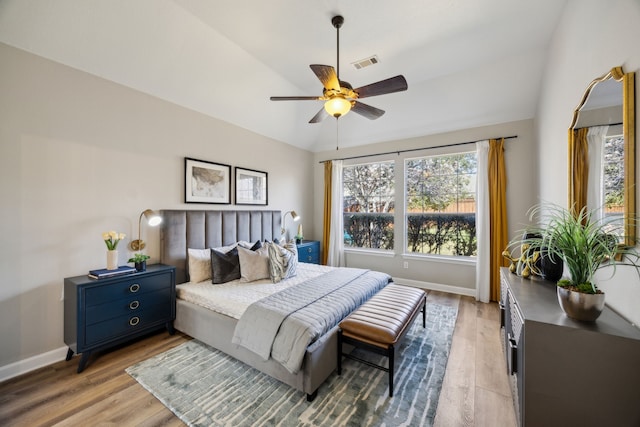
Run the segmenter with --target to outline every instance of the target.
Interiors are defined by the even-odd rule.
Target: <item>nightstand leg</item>
[[[71,360],[72,356],[73,358],[74,351],[70,348],[69,348],[67,353],[66,358],[65,360],[67,361]]]
[[[84,369],[90,356],[91,352],[85,352],[83,353],[82,354],[79,363],[77,371],[77,373],[81,373]]]
[[[174,335],[175,333],[175,329],[173,323],[173,321],[169,321],[171,322],[167,322],[166,327],[170,335]]]

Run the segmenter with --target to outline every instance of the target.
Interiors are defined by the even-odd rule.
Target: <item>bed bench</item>
[[[393,284],[389,284],[339,323],[338,334],[337,359],[337,374],[341,374],[343,356],[366,364],[389,373],[389,397],[393,397],[394,355],[396,344],[403,338],[413,321],[421,310],[423,315],[423,327],[426,327],[426,294],[424,290]],[[378,365],[344,352],[342,348],[342,344],[348,344],[388,357],[388,368]]]

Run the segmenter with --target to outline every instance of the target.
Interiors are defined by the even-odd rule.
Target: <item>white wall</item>
[[[534,125],[532,119],[477,128],[353,148],[328,151],[316,154],[314,163],[315,171],[315,235],[322,236],[323,185],[324,167],[319,161],[332,159],[443,145],[500,137],[518,136],[505,141],[505,159],[507,178],[507,201],[509,236],[513,236],[526,225],[523,221],[526,212],[536,201],[537,190],[536,167],[536,150],[534,138]],[[475,263],[403,255],[404,239],[402,229],[397,227],[394,239],[395,248],[392,254],[375,254],[368,252],[347,252],[345,259],[347,266],[382,270],[392,275],[397,282],[469,295],[475,295]],[[400,184],[396,186],[397,201],[396,206],[396,225],[405,213],[402,198],[404,159],[413,157],[449,153],[461,150],[471,151],[475,150],[475,144],[466,146],[426,150],[346,161],[358,163],[391,159],[395,160],[396,179]],[[404,261],[408,262],[409,269],[404,268]]]
[[[640,64],[640,3],[636,0],[618,0],[605,2],[597,0],[571,0],[567,5],[552,41],[536,123],[536,131],[539,144],[539,183],[541,199],[567,206],[567,129],[571,121],[573,112],[589,83],[594,79],[606,73],[613,67],[622,65],[625,72],[636,72],[636,135],[639,135],[637,105],[640,98],[640,86],[637,81]],[[637,324],[640,323],[640,281],[634,269],[617,269],[616,277],[600,284],[607,294],[607,303]],[[609,277],[608,271],[603,275]]]
[[[237,127],[0,43],[0,340],[0,379],[12,370],[28,367],[22,361],[45,354],[55,358],[64,357],[62,288],[64,277],[79,275],[106,265],[106,249],[100,233],[114,229],[129,236],[119,247],[120,263],[124,264],[130,255],[127,245],[131,236],[137,235],[138,216],[145,208],[234,209],[234,205],[184,205],[184,156],[265,171],[269,180],[269,205],[264,209],[295,210],[305,218],[312,219],[312,153],[274,141]],[[146,251],[156,263],[159,257],[158,229],[143,228],[143,236],[148,243]],[[309,226],[306,238],[315,238]],[[290,221],[290,233],[295,233],[295,225]]]

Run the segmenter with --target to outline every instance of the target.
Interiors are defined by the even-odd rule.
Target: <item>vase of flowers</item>
[[[302,224],[299,224],[296,236],[295,235],[296,244],[301,244],[304,238],[303,233]]]
[[[119,233],[115,231],[109,231],[102,234],[103,239],[108,249],[107,254],[107,270],[116,270],[118,267],[118,257],[117,246],[120,240],[124,239],[127,235],[123,233]]]

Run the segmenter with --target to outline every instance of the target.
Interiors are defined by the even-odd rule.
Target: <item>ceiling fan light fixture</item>
[[[352,106],[351,102],[344,98],[340,96],[336,96],[331,99],[327,100],[324,105],[325,111],[330,115],[334,117],[338,118],[345,115],[350,111]]]
[[[360,102],[360,99],[364,98],[407,90],[407,83],[405,78],[401,75],[396,76],[354,89],[348,82],[340,80],[340,55],[339,30],[344,22],[344,18],[338,15],[333,17],[331,21],[336,30],[336,63],[337,71],[333,66],[317,64],[311,64],[310,68],[323,85],[322,96],[317,97],[311,96],[298,96],[270,97],[271,101],[316,100],[324,101],[324,105],[308,123],[319,123],[329,115],[338,119],[352,110],[357,114],[374,121],[386,113],[382,110]],[[374,56],[358,63],[363,66],[362,62],[367,61],[373,64],[378,62],[378,58]]]

